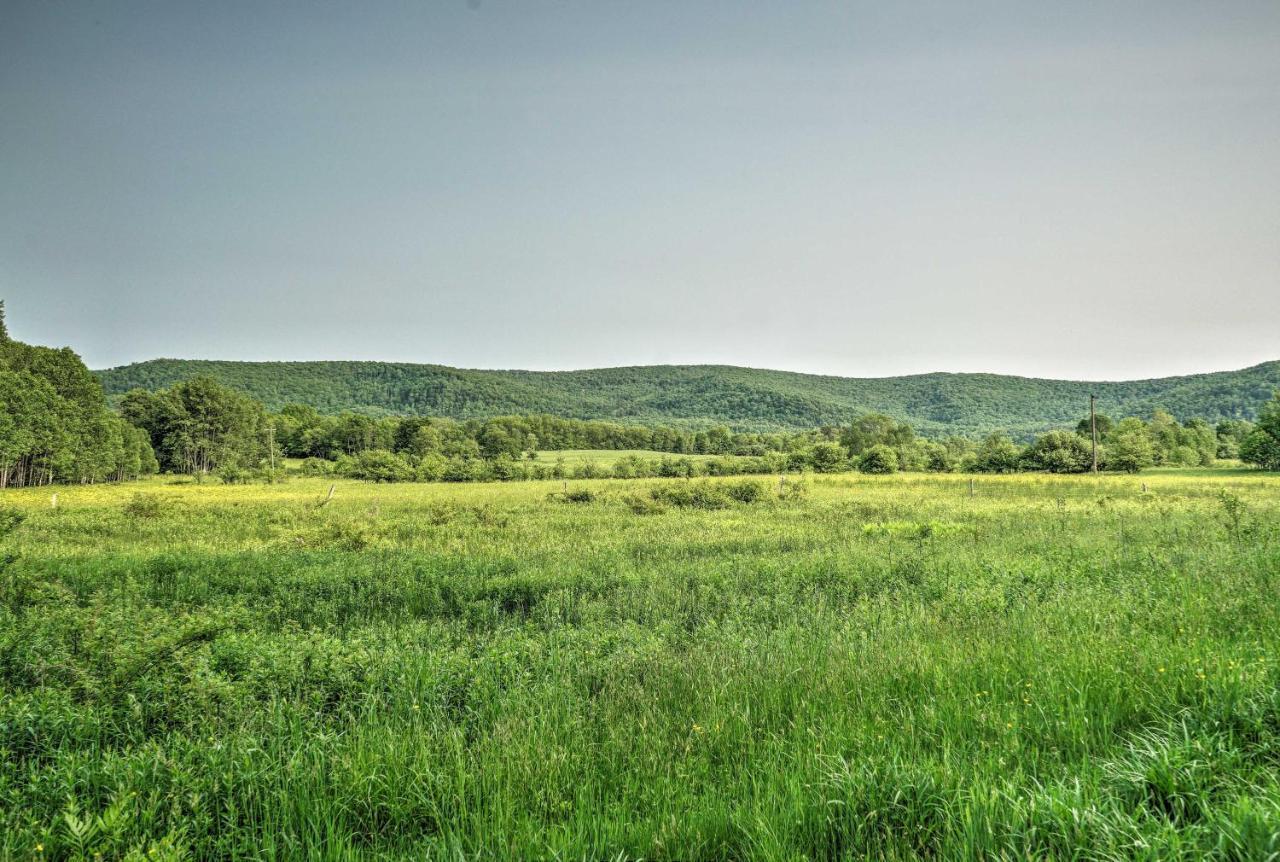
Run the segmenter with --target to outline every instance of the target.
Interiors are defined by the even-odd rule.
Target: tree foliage
[[[881,442],[864,449],[858,458],[858,467],[861,472],[871,474],[890,474],[896,472],[899,466],[899,460],[896,450]]]
[[[86,483],[133,478],[155,470],[156,464],[146,437],[108,409],[100,384],[73,351],[29,345],[9,338],[0,305],[0,487],[37,485],[58,482]]]
[[[1082,473],[1092,469],[1092,444],[1077,433],[1062,431],[1051,431],[1039,437],[1020,454],[1023,466],[1029,470],[1056,473]]]
[[[121,404],[121,411],[128,421],[145,430],[164,471],[203,475],[219,469],[257,467],[270,456],[271,434],[264,409],[258,402],[209,378],[196,378],[160,392],[136,390],[127,394]]]
[[[1280,470],[1280,391],[1276,391],[1272,398],[1259,412],[1256,426],[1240,444],[1239,453],[1242,460],[1266,470]]]
[[[869,412],[891,417],[930,438],[954,434],[977,439],[999,431],[1022,441],[1048,430],[1073,427],[1092,392],[1113,416],[1149,416],[1159,407],[1183,421],[1197,416],[1211,422],[1254,418],[1257,407],[1280,385],[1280,361],[1237,371],[1140,381],[1092,383],[982,374],[929,374],[877,379],[857,379],[721,366],[655,366],[564,372],[485,371],[423,365],[368,362],[267,363],[158,360],[98,372],[109,394],[117,397],[134,388],[160,389],[205,374],[253,396],[275,411],[290,403],[308,404],[325,414],[405,415],[479,419],[518,414],[543,414],[644,426],[669,426],[700,429],[721,425],[739,431],[775,431],[849,425],[851,419]],[[1108,433],[1103,416],[1099,430]]]

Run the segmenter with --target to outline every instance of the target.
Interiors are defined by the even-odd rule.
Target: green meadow
[[[901,475],[394,485],[296,478],[282,484],[233,486],[158,478],[126,484],[8,490],[0,497],[0,791],[0,859],[526,859],[571,860],[1102,859],[1271,859],[1280,846],[1280,476],[1200,469],[1121,477]]]
[[[571,470],[576,467],[588,463],[601,467],[612,467],[616,462],[629,458],[638,458],[646,461],[667,458],[678,458],[698,462],[715,460],[718,456],[701,454],[677,454],[644,450],[586,450],[538,451],[535,463],[550,465],[562,460],[565,467]]]

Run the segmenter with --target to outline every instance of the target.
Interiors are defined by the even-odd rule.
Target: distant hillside
[[[1090,392],[1099,396],[1099,410],[1112,416],[1145,415],[1160,406],[1181,419],[1249,418],[1280,384],[1280,362],[1269,362],[1243,370],[1138,381],[1097,383],[1027,378],[1003,375],[937,373],[886,378],[846,378],[724,366],[646,366],[563,372],[464,370],[444,366],[371,362],[245,362],[160,359],[97,372],[109,397],[135,388],[158,389],[201,374],[250,393],[275,410],[289,402],[306,403],[326,413],[413,414],[467,418],[519,413],[549,413],[568,417],[612,420],[625,423],[700,426],[722,423],[741,430],[803,428],[846,423],[857,414],[875,410],[905,420],[926,434],[975,434],[998,430],[1024,435],[1077,422],[1086,412]]]

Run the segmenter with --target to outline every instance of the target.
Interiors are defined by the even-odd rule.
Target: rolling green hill
[[[1249,418],[1280,384],[1280,360],[1237,371],[1122,382],[1085,382],[1027,378],[1003,375],[937,373],[885,378],[847,378],[725,366],[645,366],[562,372],[469,370],[433,365],[368,362],[246,362],[160,359],[96,372],[111,397],[135,388],[158,389],[201,374],[248,392],[275,410],[289,402],[305,403],[327,413],[412,414],[466,418],[521,413],[545,413],[626,423],[698,426],[725,424],[739,430],[766,430],[843,424],[862,412],[879,411],[907,421],[925,434],[977,434],[1000,429],[1021,436],[1073,423],[1086,412],[1090,392],[1099,396],[1099,410],[1113,416],[1149,414],[1155,408],[1165,408],[1180,419]]]

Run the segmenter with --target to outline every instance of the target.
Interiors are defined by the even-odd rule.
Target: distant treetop
[[[887,378],[846,378],[724,366],[648,366],[560,372],[468,370],[435,365],[364,362],[236,362],[162,359],[96,372],[110,398],[116,400],[133,388],[157,390],[203,375],[243,391],[277,411],[288,403],[305,404],[331,416],[348,410],[369,415],[439,416],[463,419],[534,413],[635,424],[706,428],[719,425],[742,431],[805,429],[826,426],[847,427],[854,418],[873,412],[906,424],[930,438],[954,434],[978,437],[997,430],[1023,440],[1049,429],[1074,426],[1087,409],[1089,394],[1097,393],[1099,411],[1111,416],[1149,415],[1161,408],[1182,421],[1198,417],[1210,422],[1252,418],[1280,383],[1280,362],[1269,362],[1243,370],[1138,381],[1095,383],[985,374],[929,374]],[[1100,431],[1110,421],[1100,416]]]

